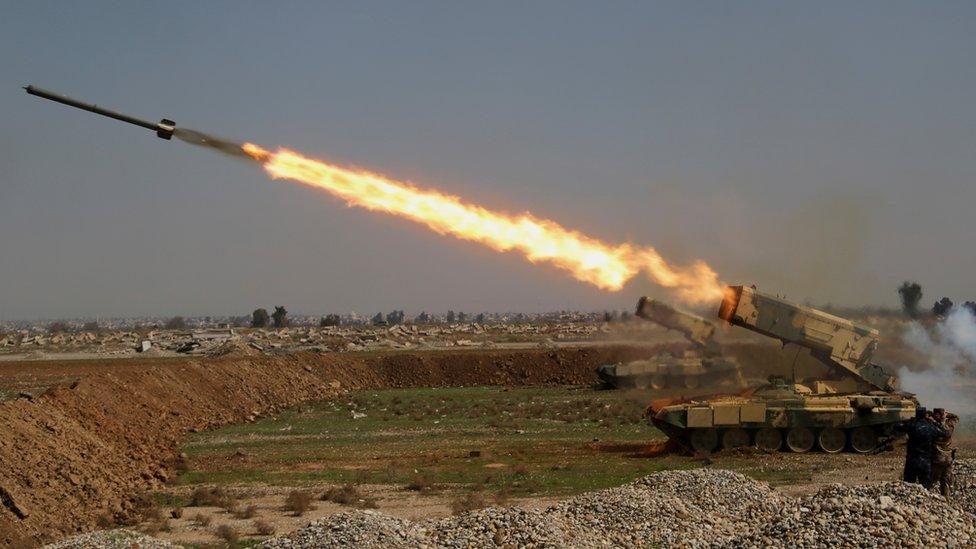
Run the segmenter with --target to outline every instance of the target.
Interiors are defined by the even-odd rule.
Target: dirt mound
[[[634,359],[647,352],[647,348],[596,346],[574,349],[510,351],[469,351],[368,354],[302,354],[252,357],[228,356],[187,360],[118,360],[78,366],[67,363],[4,365],[4,375],[19,375],[34,369],[78,380],[52,389],[37,398],[0,402],[0,464],[0,545],[31,545],[94,528],[99,520],[126,521],[136,513],[133,497],[170,479],[181,460],[176,451],[184,433],[246,420],[306,401],[326,399],[345,389],[390,387],[591,383],[597,381],[594,369],[600,364]]]
[[[247,343],[239,340],[232,340],[219,345],[214,349],[206,353],[208,356],[217,357],[225,356],[240,357],[249,357],[262,355],[261,351]]]
[[[525,509],[518,507],[488,507],[446,518],[421,521],[404,520],[369,511],[349,511],[321,519],[291,533],[264,541],[263,549],[347,547],[490,547],[498,546],[537,547],[634,547],[639,546],[728,547],[727,541],[755,515],[775,515],[781,500],[768,486],[730,471],[698,469],[691,471],[664,471],[615,488],[582,494],[542,509]]]
[[[597,547],[674,547],[709,548],[774,547],[972,547],[976,534],[976,518],[952,500],[948,501],[918,485],[898,482],[854,486],[828,485],[809,497],[792,497],[779,494],[767,484],[728,470],[703,468],[686,471],[662,471],[610,489],[584,493],[542,509],[511,507],[488,507],[441,519],[410,521],[371,511],[348,511],[325,517],[293,532],[267,540],[259,546],[265,549],[349,547],[484,547],[507,546],[592,548]]]

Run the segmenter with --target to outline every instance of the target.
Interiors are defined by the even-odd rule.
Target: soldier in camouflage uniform
[[[952,467],[955,456],[955,450],[952,446],[952,434],[959,420],[958,416],[947,412],[940,407],[933,410],[933,418],[946,432],[946,436],[940,437],[935,441],[932,464],[932,477],[933,489],[937,483],[942,496],[949,498],[952,486]]]

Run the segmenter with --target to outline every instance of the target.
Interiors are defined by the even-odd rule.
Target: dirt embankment
[[[0,404],[0,545],[30,546],[96,527],[101,516],[123,521],[133,512],[133,497],[170,479],[179,463],[178,446],[185,433],[240,421],[308,401],[328,398],[346,389],[387,387],[542,384],[572,384],[596,382],[595,367],[605,363],[646,357],[648,349],[622,346],[600,346],[575,349],[515,351],[404,352],[375,355],[334,355],[302,354],[274,357],[226,357],[196,360],[112,361],[102,365],[85,364],[77,373],[71,363],[5,365],[3,375],[17,375],[35,368],[81,379],[32,399],[20,399]]]

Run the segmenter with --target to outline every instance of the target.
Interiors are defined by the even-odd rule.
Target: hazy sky
[[[641,276],[616,294],[594,289],[553,268],[437,235],[409,222],[348,207],[326,194],[285,182],[272,182],[256,167],[177,142],[162,142],[150,132],[28,96],[20,87],[32,83],[153,120],[168,116],[180,125],[365,167],[511,212],[530,211],[607,240],[654,245],[670,260],[706,259],[727,283],[751,284],[804,302],[896,305],[895,286],[908,277],[923,283],[926,304],[945,294],[958,301],[976,297],[976,2],[648,3],[600,2],[280,2],[4,2],[0,16],[0,319],[93,315],[239,314],[277,304],[302,313],[447,310],[475,311],[630,308],[642,292],[663,295]]]

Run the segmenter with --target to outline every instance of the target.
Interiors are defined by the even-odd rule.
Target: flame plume
[[[607,244],[549,220],[536,218],[530,214],[511,215],[489,210],[435,190],[423,189],[362,170],[345,168],[307,157],[285,148],[272,152],[247,142],[241,148],[261,164],[273,179],[287,179],[326,191],[345,200],[347,204],[402,217],[422,224],[438,233],[480,243],[498,251],[518,251],[531,262],[548,263],[569,272],[574,278],[606,290],[617,291],[642,270],[657,284],[673,290],[684,300],[692,303],[719,299],[722,295],[722,287],[715,272],[706,264],[699,261],[684,269],[671,266],[652,247],[639,247],[628,244]]]

